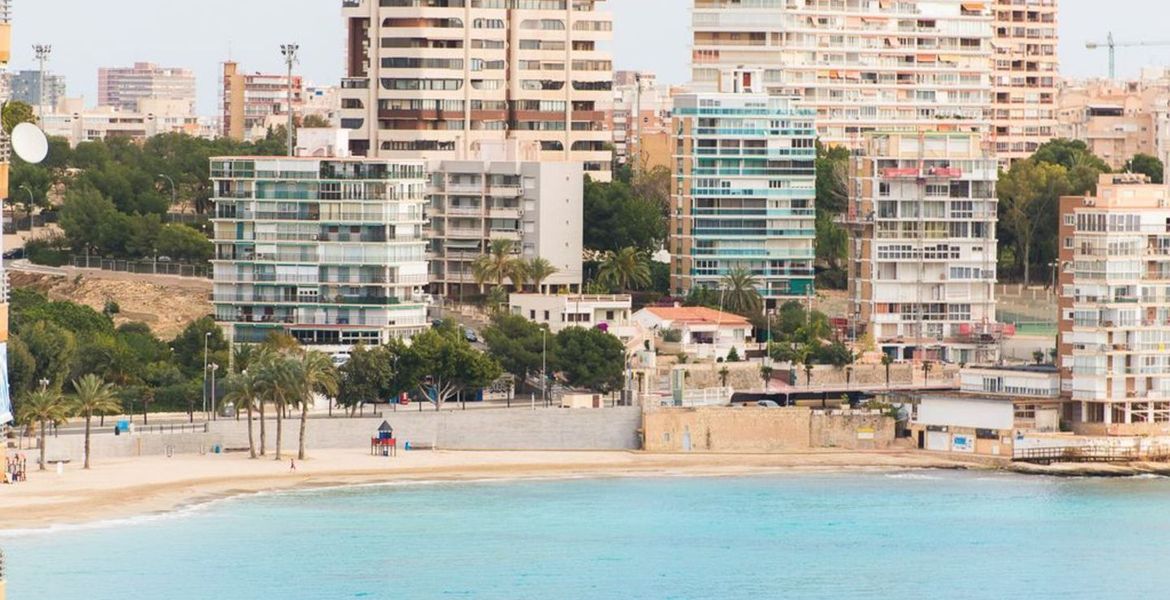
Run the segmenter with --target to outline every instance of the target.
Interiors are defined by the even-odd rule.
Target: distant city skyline
[[[12,70],[36,69],[31,44],[42,43],[54,46],[49,71],[66,76],[69,96],[84,96],[89,105],[97,101],[97,68],[104,66],[127,66],[137,62],[154,62],[164,66],[189,68],[196,72],[199,92],[198,111],[204,115],[218,114],[221,63],[231,57],[249,72],[279,72],[284,70],[278,45],[292,40],[302,46],[299,73],[315,85],[335,85],[341,76],[344,57],[344,33],[337,0],[202,0],[197,3],[163,3],[145,0],[107,0],[98,4],[71,0],[15,0]],[[689,41],[690,0],[609,0],[615,23],[612,50],[616,70],[635,69],[655,72],[664,83],[683,84],[689,79]],[[1151,0],[1115,0],[1106,12],[1093,0],[1061,0],[1061,47],[1062,75],[1073,78],[1107,75],[1107,50],[1086,50],[1085,41],[1103,41],[1111,29],[1119,42],[1168,40],[1158,19],[1133,17],[1158,14],[1165,4]],[[1170,66],[1170,46],[1118,48],[1118,76],[1135,77],[1143,66]]]

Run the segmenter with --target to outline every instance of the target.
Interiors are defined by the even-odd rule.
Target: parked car
[[[479,339],[475,331],[469,328],[464,328],[464,336],[466,340],[470,343],[478,343]]]
[[[3,259],[10,260],[17,260],[25,258],[25,252],[24,248],[16,248],[7,251],[3,253]]]
[[[757,402],[757,406],[761,407],[770,408],[777,408],[781,406],[780,404],[774,401],[770,400],[761,400]]]

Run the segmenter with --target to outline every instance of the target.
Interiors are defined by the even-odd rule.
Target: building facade
[[[849,293],[851,327],[858,338],[871,335],[877,347],[898,360],[939,360],[958,363],[991,363],[997,359],[999,340],[1011,330],[996,323],[995,293],[997,261],[997,162],[990,154],[982,133],[918,133],[867,134],[862,152],[853,159],[847,221],[851,228]]]
[[[1042,144],[1054,139],[1056,132],[1056,100],[1059,81],[1058,34],[1058,0],[995,0],[993,4],[995,36],[993,43],[994,53],[994,104],[993,123],[996,155],[1005,166],[1016,160],[1028,157]]]
[[[653,138],[662,137],[670,132],[672,101],[671,89],[658,83],[655,74],[635,71],[617,71],[614,76],[614,89],[612,103],[608,109],[612,131],[615,159],[620,163],[630,163],[634,168],[647,169],[657,165],[659,156],[651,156],[641,141],[648,136]]]
[[[274,331],[287,332],[307,347],[341,353],[356,344],[378,345],[392,338],[407,337],[428,328],[422,290],[427,282],[424,238],[425,167],[421,161],[294,158],[231,157],[211,159],[212,199],[215,205],[214,226],[215,255],[213,300],[216,318],[233,343],[259,343]]]
[[[537,162],[535,148],[527,161],[518,156],[465,160],[432,161],[428,210],[432,292],[450,298],[462,298],[484,293],[474,276],[472,266],[475,260],[487,253],[495,240],[511,240],[517,258],[529,260],[539,257],[548,260],[558,271],[542,283],[547,292],[579,291],[582,284],[583,220],[583,173],[579,162]]]
[[[295,74],[291,79],[292,95],[292,107],[288,104],[290,81],[286,74],[243,74],[236,62],[225,62],[223,68],[222,91],[223,108],[222,123],[224,136],[238,141],[259,139],[266,135],[270,117],[274,115],[288,115],[289,111],[298,112],[305,101],[303,79]]]
[[[540,144],[542,160],[580,162],[594,179],[610,180],[610,134],[601,106],[610,100],[613,85],[611,57],[600,47],[611,38],[612,19],[600,0],[499,0],[488,2],[441,0],[422,2],[377,2],[373,0],[346,0],[342,6],[348,34],[347,78],[342,81],[342,127],[352,129],[353,154],[386,157],[418,157],[442,160],[470,156],[481,142],[511,139]]]
[[[1122,82],[1102,80],[1067,82],[1059,90],[1057,135],[1062,137],[1084,141],[1090,151],[1103,159],[1112,169],[1119,170],[1135,155],[1139,153],[1156,156],[1165,162],[1170,151],[1170,74],[1163,70],[1147,70],[1140,79]]]
[[[41,81],[42,75],[39,71],[33,70],[18,71],[5,73],[8,80],[9,99],[29,104],[37,112],[42,103]],[[43,101],[46,112],[51,112],[56,105],[66,96],[66,81],[65,76],[46,73]]]
[[[190,69],[160,67],[156,64],[145,62],[139,62],[130,67],[103,67],[98,69],[98,105],[115,108],[129,112],[142,112],[141,100],[159,100],[172,101],[185,104],[190,115],[196,115],[196,77]]]
[[[751,272],[759,283],[759,292],[770,308],[788,299],[813,295],[815,247],[815,140],[814,111],[800,107],[793,99],[762,94],[758,70],[728,72],[719,93],[682,93],[674,98],[674,186],[669,227],[672,293],[682,297],[695,288],[718,289],[724,276],[738,269]]]
[[[1162,433],[1170,431],[1170,262],[1170,195],[1165,185],[1153,185],[1141,174],[1100,175],[1096,196],[1062,198],[1060,206],[1060,294],[1059,349],[1065,417],[1079,433],[1114,435]]]
[[[763,67],[763,83],[770,92],[798,97],[815,110],[820,141],[858,147],[865,132],[977,126],[989,131],[992,101],[993,12],[986,3],[955,0],[800,0],[693,0],[692,87],[703,92],[716,89],[722,71],[742,65]]]
[[[81,143],[118,137],[139,141],[164,133],[183,133],[196,137],[210,137],[214,132],[209,125],[188,110],[189,106],[186,102],[143,99],[139,103],[146,112],[126,111],[109,106],[95,107],[85,107],[82,99],[66,98],[59,102],[56,109],[43,117],[42,127],[47,135],[65,138],[73,148]]]

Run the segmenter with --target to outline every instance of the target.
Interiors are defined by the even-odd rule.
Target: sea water
[[[1170,479],[1060,479],[972,473],[918,471],[902,473],[791,474],[727,478],[630,478],[364,486],[241,497],[166,516],[0,536],[7,558],[9,599],[279,599],[388,598],[564,599],[593,598],[831,599],[912,598],[1170,598]]]

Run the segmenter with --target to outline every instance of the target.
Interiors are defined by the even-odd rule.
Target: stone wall
[[[812,386],[831,385],[843,385],[848,382],[857,386],[880,386],[886,384],[885,366],[878,364],[854,364],[851,374],[847,374],[845,367],[837,367],[829,365],[815,365],[813,371],[811,381]],[[921,364],[905,363],[890,364],[890,384],[895,385],[906,385],[923,382],[923,370]],[[928,382],[933,383],[953,382],[957,388],[958,367],[954,365],[942,365],[935,363],[930,373]],[[806,375],[802,366],[796,366],[797,385],[802,386],[806,385]]]
[[[310,418],[305,442],[309,449],[367,448],[383,419],[390,423],[400,444],[456,450],[632,450],[640,448],[641,409],[634,406],[598,409],[477,409],[462,411],[384,412],[381,418]],[[216,445],[227,450],[248,449],[246,421],[220,420],[210,424],[208,433],[114,435],[108,432],[94,433],[92,445],[93,458],[123,457],[166,454],[168,447],[176,454],[190,454],[210,451]],[[47,439],[47,460],[82,460],[83,435],[69,435]],[[283,450],[295,450],[298,443],[299,419],[289,419],[283,422]],[[269,418],[266,425],[269,451],[275,445],[275,421]],[[254,423],[254,434],[259,444],[259,426]]]
[[[892,446],[895,436],[895,424],[892,418],[867,411],[833,411],[825,414],[808,408],[714,407],[666,408],[650,410],[644,415],[645,449],[652,452],[747,452],[770,453],[801,451],[817,448],[868,449],[883,449]]]

